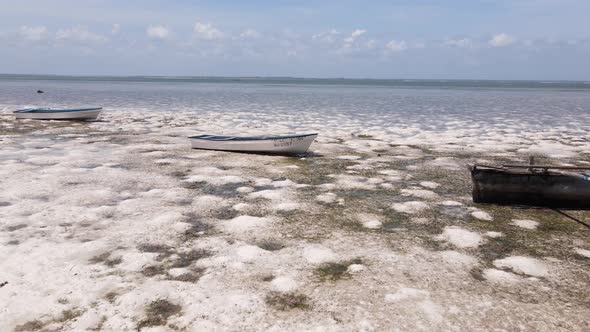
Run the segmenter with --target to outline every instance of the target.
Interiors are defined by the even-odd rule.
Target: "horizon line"
[[[366,77],[362,78],[356,77],[315,77],[293,76],[239,76],[205,75],[122,75],[102,74],[98,75],[86,74],[33,74],[11,73],[0,73],[0,77],[36,77],[60,77],[83,78],[148,78],[171,79],[282,79],[305,80],[354,80],[377,81],[435,81],[439,82],[446,81],[500,82],[527,82],[550,83],[577,83],[590,84],[590,80],[567,80],[545,79],[486,79],[464,78],[378,78]]]

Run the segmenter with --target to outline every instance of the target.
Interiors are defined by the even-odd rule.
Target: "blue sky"
[[[140,1],[89,0],[15,1],[0,0],[0,73],[92,75],[290,76],[311,77],[495,79],[590,80],[590,0],[413,0],[367,1],[345,0],[309,1],[279,0],[229,1],[148,0]]]

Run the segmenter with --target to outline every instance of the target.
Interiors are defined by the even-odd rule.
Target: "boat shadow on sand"
[[[282,153],[278,152],[276,153],[264,152],[242,151],[226,151],[222,150],[202,149],[192,149],[194,150],[223,152],[229,154],[253,155],[272,156],[292,157],[295,158],[320,158],[325,156],[319,153],[313,152],[313,151],[301,153]]]

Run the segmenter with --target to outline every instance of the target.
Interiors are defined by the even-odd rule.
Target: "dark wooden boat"
[[[550,208],[557,209],[590,210],[590,172],[582,173],[589,168],[575,167],[566,167],[535,165],[505,165],[501,167],[496,167],[480,165],[470,167],[473,184],[473,202],[482,203]]]

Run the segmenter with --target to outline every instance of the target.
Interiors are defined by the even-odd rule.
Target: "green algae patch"
[[[362,260],[359,258],[357,258],[352,260],[340,262],[331,262],[322,264],[316,268],[315,273],[321,281],[337,281],[341,279],[350,278],[351,276],[348,270],[349,266],[355,264],[362,264]]]
[[[181,313],[182,309],[181,305],[174,304],[166,300],[162,299],[158,299],[150,303],[145,309],[145,318],[140,321],[137,326],[138,331],[145,327],[161,326],[166,325],[169,318],[174,315]]]
[[[272,292],[267,295],[265,299],[265,303],[271,307],[281,311],[285,311],[295,309],[310,309],[309,299],[306,295],[302,294],[292,293],[288,293]]]

